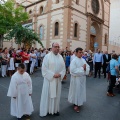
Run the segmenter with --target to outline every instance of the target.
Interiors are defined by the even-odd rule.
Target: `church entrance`
[[[95,22],[92,22],[90,30],[90,40],[89,45],[90,43],[89,48],[92,52],[95,52],[98,47],[100,48],[100,41],[101,43],[99,36],[100,36],[99,32],[100,34],[100,29],[99,25]]]
[[[96,36],[94,35],[90,35],[90,50],[93,51],[94,51],[94,45]]]

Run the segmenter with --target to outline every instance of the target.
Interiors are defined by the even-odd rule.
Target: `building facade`
[[[30,17],[29,21],[24,24],[29,24],[33,23],[32,28],[38,33],[41,40],[45,48],[50,48],[52,43],[57,42],[59,43],[62,49],[64,49],[67,47],[72,50],[73,50],[77,47],[81,47],[84,49],[89,50],[89,49],[93,51],[96,49],[94,48],[99,48],[104,51],[109,49],[108,48],[109,41],[108,40],[109,36],[109,32],[110,12],[110,1],[108,0],[36,0],[38,1],[33,0],[23,1],[25,0],[19,1],[16,2],[20,4],[21,4],[25,7],[25,11],[29,13]],[[40,45],[36,43],[34,47],[40,48],[41,46]]]

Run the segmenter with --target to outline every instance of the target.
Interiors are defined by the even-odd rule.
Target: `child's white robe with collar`
[[[70,70],[71,78],[69,91],[68,100],[69,102],[79,106],[83,105],[83,104],[86,100],[86,75],[90,74],[89,73],[90,68],[89,66],[83,58],[81,58],[75,57],[72,61],[70,65]],[[86,64],[86,71],[84,71],[83,65]]]
[[[42,116],[42,117],[47,115],[47,113],[52,114],[59,112],[59,107],[61,91],[61,82],[64,76],[66,71],[65,68],[65,64],[63,59],[61,55],[60,54],[56,55],[52,52],[50,52],[50,53],[46,55],[43,61],[42,68],[42,74],[44,78],[43,87],[41,96],[40,107],[40,116]],[[61,74],[61,77],[59,78],[53,78],[53,76],[57,73]]]
[[[11,115],[13,116],[17,116],[15,117],[20,118],[24,115],[27,114],[27,115],[31,115],[33,111],[33,106],[31,96],[28,94],[32,94],[32,82],[30,77],[28,73],[26,73],[26,72],[22,75],[17,72],[12,76],[11,81],[9,87],[7,96],[11,97]],[[12,98],[15,97],[16,97],[16,99]]]

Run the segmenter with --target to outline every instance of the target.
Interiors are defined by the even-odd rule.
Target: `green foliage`
[[[42,48],[43,46],[43,45],[38,36],[34,31],[26,27],[23,27],[20,23],[19,25],[15,25],[11,31],[5,36],[5,39],[10,40],[13,38],[14,38],[16,43],[19,44],[23,43],[26,44],[30,44],[30,46],[33,42],[34,44],[36,40],[40,45],[41,43]]]
[[[21,6],[20,6],[16,8],[15,9],[15,4],[14,0],[9,0],[3,4],[0,4],[0,34],[4,34],[13,28],[14,26],[15,25],[24,21],[28,20],[28,18],[29,18],[27,13],[25,11],[24,13],[24,8]]]
[[[29,17],[27,13],[25,12],[23,7],[21,6],[15,7],[15,5],[16,5],[14,0],[6,0],[8,1],[3,4],[0,4],[0,35],[2,35],[6,34],[4,38],[4,39],[8,40],[12,40],[10,39],[15,38],[15,42],[18,44],[24,43],[25,45],[26,43],[30,44],[34,43],[36,41],[41,44],[42,48],[43,46],[43,45],[38,36],[34,31],[29,29],[26,27],[22,27],[21,23],[27,21]]]

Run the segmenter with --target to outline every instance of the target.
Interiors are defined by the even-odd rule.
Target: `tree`
[[[23,27],[21,24],[26,21],[28,20],[29,16],[24,10],[25,9],[21,6],[20,5],[16,7],[14,6],[16,5],[14,0],[7,0],[9,1],[2,3],[4,4],[0,4],[0,39],[1,39],[5,38],[3,39],[12,40],[10,39],[14,38],[16,43],[19,44],[24,43],[31,44],[35,42],[36,41],[42,45],[43,46],[41,41],[40,40],[38,36],[34,31],[27,28],[28,27]],[[3,37],[4,36],[6,37]]]
[[[27,13],[25,11],[24,13],[24,8],[21,6],[17,6],[19,7],[15,8],[15,4],[14,0],[9,0],[3,4],[0,4],[0,33],[1,35],[5,34],[14,27],[14,25],[18,24],[24,21],[27,21],[29,17]]]
[[[23,27],[20,23],[19,25],[15,25],[13,28],[5,37],[7,40],[12,40],[10,39],[14,38],[16,43],[19,44],[24,43],[25,46],[30,46],[34,43],[35,43],[36,40],[40,45],[41,43],[42,48],[43,46],[43,45],[38,36],[34,31],[28,28],[30,26]]]

